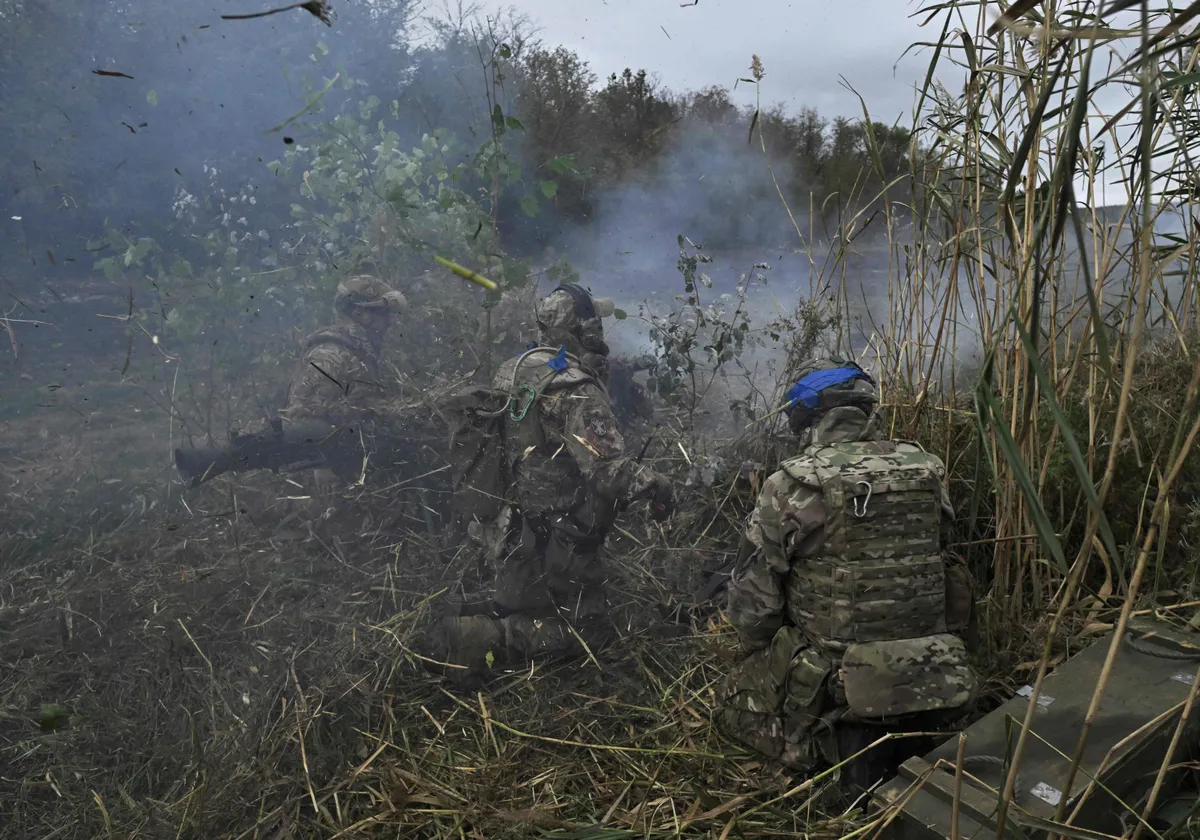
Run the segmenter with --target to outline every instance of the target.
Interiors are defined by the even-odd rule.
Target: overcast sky
[[[841,76],[863,96],[874,120],[911,126],[917,90],[923,81],[932,52],[931,47],[909,47],[915,43],[937,41],[945,18],[940,14],[924,27],[920,25],[928,15],[916,12],[929,4],[910,0],[699,0],[693,5],[681,5],[692,0],[485,0],[485,8],[514,8],[529,16],[544,44],[568,46],[584,57],[601,80],[627,66],[656,74],[664,85],[679,91],[717,84],[733,89],[737,78],[747,76],[752,53],[760,56],[766,69],[762,98],[767,105],[782,103],[792,112],[809,105],[826,117],[862,117],[861,103],[841,80]],[[1095,130],[1128,95],[1119,91],[1104,91],[1093,105],[1092,123]],[[1125,192],[1114,171],[1101,176],[1108,202],[1124,200]],[[742,104],[753,103],[753,87],[740,84],[733,98]],[[938,77],[954,92],[963,82],[942,73]]]
[[[855,96],[839,82],[840,74],[865,97],[875,119],[890,123],[899,118],[909,125],[916,86],[923,79],[930,53],[924,49],[899,58],[917,40],[935,40],[940,33],[941,17],[923,29],[912,15],[920,6],[908,0],[758,0],[751,2],[700,0],[694,5],[682,6],[680,0],[494,0],[488,6],[509,6],[525,12],[540,29],[540,38],[549,45],[565,45],[582,55],[601,79],[628,66],[656,73],[664,84],[679,91],[718,83],[732,89],[737,78],[747,76],[752,53],[759,54],[767,70],[763,91],[765,103],[783,102],[790,110],[812,105],[825,116],[861,117],[861,107]],[[753,102],[753,90],[739,84],[738,101]]]

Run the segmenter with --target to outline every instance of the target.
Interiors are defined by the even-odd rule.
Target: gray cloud
[[[839,82],[841,75],[865,97],[874,118],[889,122],[899,118],[909,123],[916,86],[924,75],[928,54],[903,52],[915,41],[936,39],[935,23],[923,29],[913,15],[918,5],[898,0],[760,0],[752,5],[724,0],[700,0],[696,5],[682,6],[677,0],[502,0],[490,4],[511,6],[528,15],[539,28],[539,35],[547,44],[568,46],[581,54],[601,78],[628,66],[655,72],[666,86],[678,90],[721,84],[731,88],[739,77],[746,76],[752,53],[759,55],[768,69],[762,92],[766,103],[781,102],[792,110],[811,105],[827,116],[859,117],[862,110],[857,98]],[[753,89],[741,84],[735,98],[745,104],[753,103]]]

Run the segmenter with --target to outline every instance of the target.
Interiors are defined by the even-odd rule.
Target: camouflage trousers
[[[866,724],[897,731],[941,728],[961,718],[973,706],[979,686],[960,639],[949,634],[851,645],[835,659],[810,644],[797,627],[786,626],[778,630],[768,646],[747,656],[728,677],[718,701],[717,724],[727,736],[798,771],[810,771],[821,763],[835,764],[850,756],[839,756],[838,728],[850,724]]]
[[[725,682],[718,696],[716,724],[727,737],[796,771],[810,772],[824,761],[836,760],[836,738],[824,716],[835,706],[826,685],[832,670],[831,662],[810,645],[797,628],[788,626],[778,630],[767,647],[752,653],[740,662]]]
[[[503,554],[495,564],[489,615],[457,616],[443,619],[434,630],[432,650],[446,662],[464,667],[471,675],[496,665],[530,660],[569,658],[597,651],[610,640],[613,630],[609,613],[600,554],[602,539],[583,534],[565,522],[549,516],[516,516]]]

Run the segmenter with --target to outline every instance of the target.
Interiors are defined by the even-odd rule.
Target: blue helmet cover
[[[874,384],[874,380],[859,367],[847,366],[813,372],[803,377],[787,391],[785,408],[790,409],[799,403],[810,409],[817,408],[821,391],[828,388],[858,379]]]

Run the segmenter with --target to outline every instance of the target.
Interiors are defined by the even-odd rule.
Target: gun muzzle
[[[227,471],[232,467],[232,459],[229,453],[215,448],[201,448],[189,449],[175,448],[174,453],[175,465],[182,479],[192,487],[196,487],[202,483]]]

